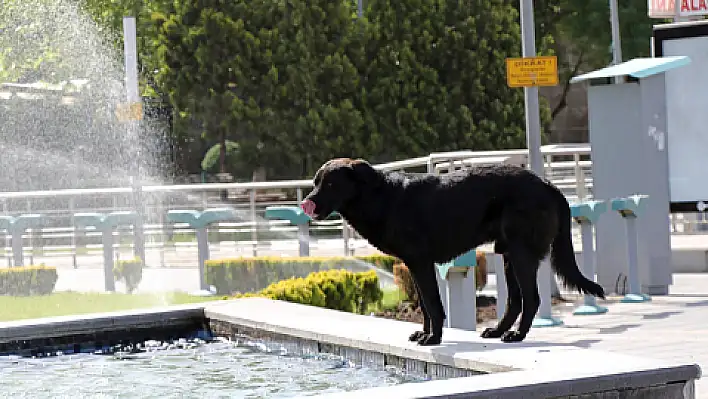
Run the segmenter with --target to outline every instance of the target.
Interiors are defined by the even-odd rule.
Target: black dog
[[[568,201],[556,187],[524,168],[504,165],[475,168],[469,171],[441,176],[379,172],[364,160],[334,159],[325,163],[314,176],[314,188],[301,205],[304,212],[316,220],[321,220],[336,210],[369,242],[383,252],[400,258],[410,270],[417,288],[424,317],[423,330],[414,332],[408,339],[422,345],[440,344],[445,316],[439,293],[434,264],[446,262],[482,244],[494,242],[494,252],[503,255],[508,295],[505,313],[496,327],[485,330],[481,336],[487,338],[501,338],[505,342],[517,342],[525,339],[540,304],[537,282],[539,264],[550,252],[552,268],[565,285],[581,292],[604,298],[603,288],[584,277],[576,264],[571,238],[571,217]],[[509,331],[520,313],[519,331]]]

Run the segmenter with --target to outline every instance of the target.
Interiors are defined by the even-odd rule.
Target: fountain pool
[[[6,356],[0,357],[0,373],[4,396],[13,397],[54,398],[58,397],[105,398],[164,398],[169,397],[192,398],[271,398],[294,397],[349,391],[373,387],[390,386],[424,379],[392,369],[384,370],[356,366],[339,356],[320,354],[305,356],[290,354],[280,346],[260,343],[245,339],[238,341],[219,339],[208,342],[200,339],[188,340],[182,339],[174,342],[148,341],[134,346],[80,353],[54,354],[47,357],[32,357]]]

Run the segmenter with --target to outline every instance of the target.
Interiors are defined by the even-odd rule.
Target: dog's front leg
[[[417,339],[418,344],[426,346],[440,344],[442,337],[443,324],[446,317],[440,296],[436,275],[435,267],[433,262],[429,262],[415,261],[417,262],[407,264],[415,283],[418,288],[421,304],[424,311],[424,317],[427,313],[428,329],[425,333],[426,326],[424,322],[424,333]]]

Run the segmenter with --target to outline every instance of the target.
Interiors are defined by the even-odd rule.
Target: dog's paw
[[[506,343],[519,342],[523,341],[525,337],[525,334],[521,334],[520,332],[516,331],[506,331],[501,337],[501,341]]]
[[[479,335],[483,338],[498,338],[502,337],[503,333],[502,331],[501,331],[491,327],[486,329]]]
[[[412,342],[415,342],[422,338],[424,336],[429,334],[423,331],[416,331],[410,335],[408,339]]]
[[[424,334],[423,336],[418,339],[417,344],[421,346],[428,346],[437,345],[441,343],[441,336],[432,334]]]

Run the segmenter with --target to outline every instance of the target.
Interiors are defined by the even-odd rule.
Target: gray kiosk
[[[636,220],[639,233],[638,262],[642,294],[666,295],[672,282],[669,207],[670,199],[667,142],[667,116],[665,94],[665,72],[689,64],[689,57],[639,58],[571,78],[571,83],[588,81],[589,134],[591,149],[594,198],[604,200],[644,193],[649,196],[645,212]],[[609,212],[600,218],[596,226],[596,244],[597,282],[609,293],[622,293],[626,287],[627,266],[625,224],[618,212]]]

